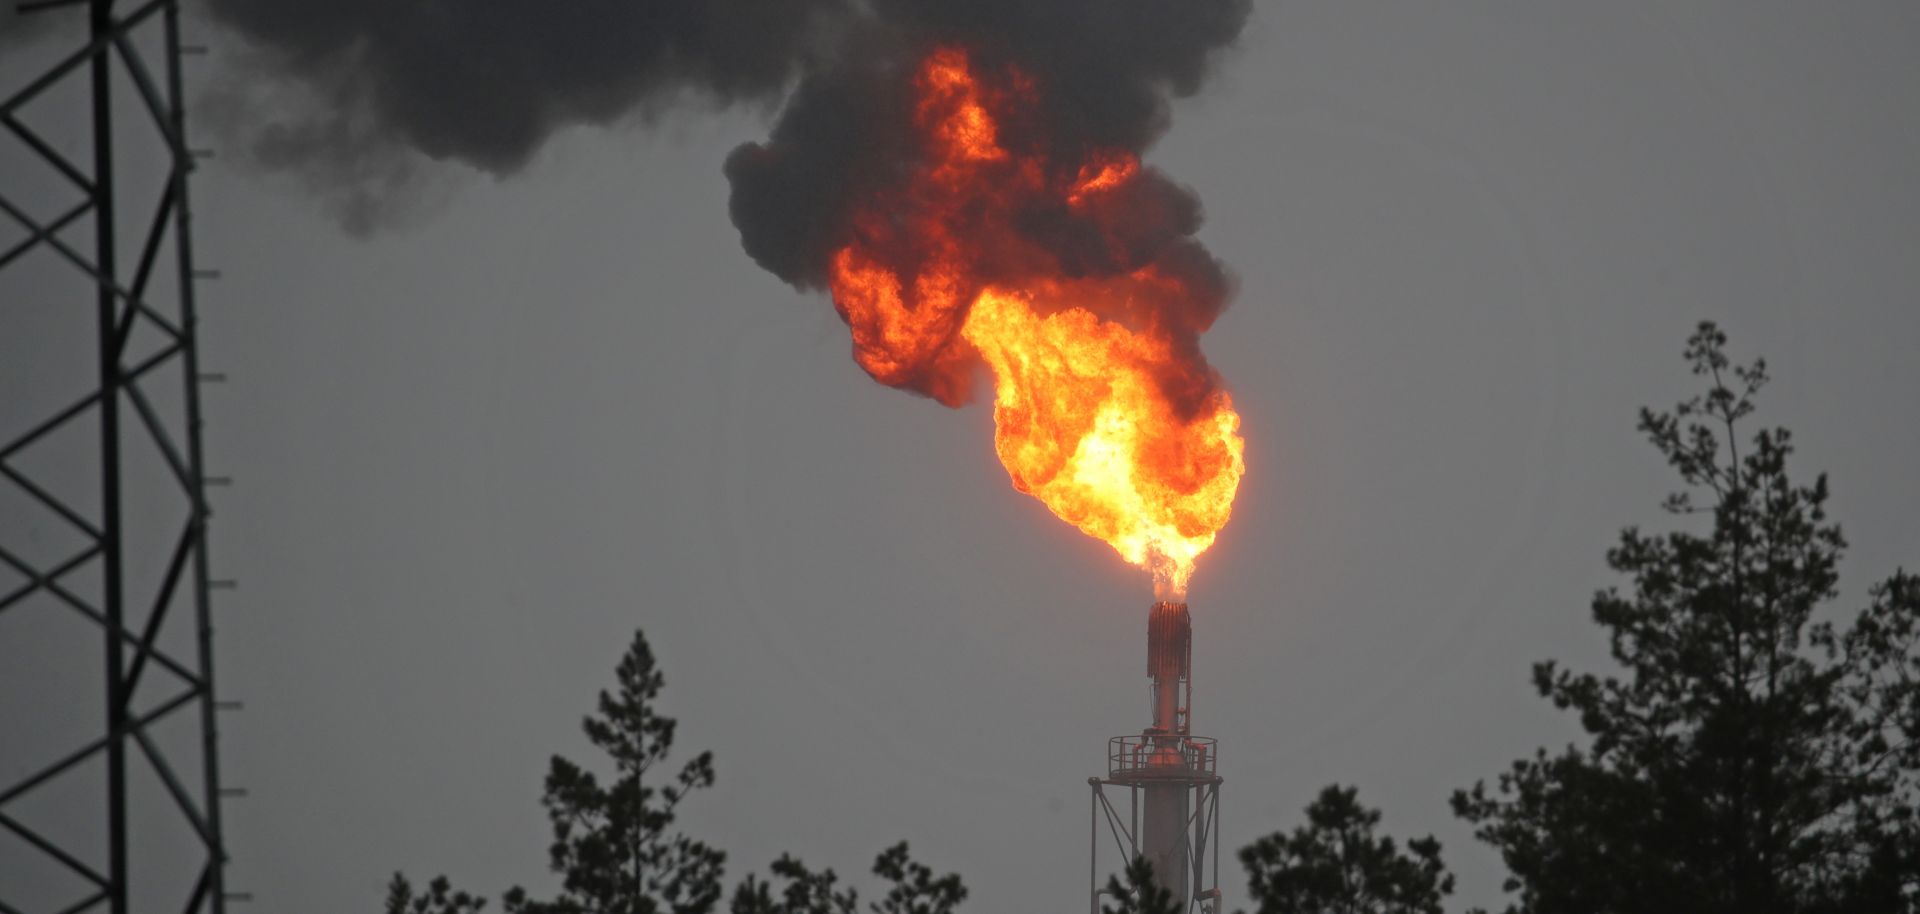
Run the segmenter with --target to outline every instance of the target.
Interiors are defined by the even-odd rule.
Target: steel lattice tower
[[[16,145],[0,163],[0,280],[26,273],[25,289],[0,284],[0,353],[0,518],[0,647],[9,649],[8,700],[26,696],[23,712],[0,730],[0,912],[225,911],[210,589],[231,585],[209,579],[206,486],[200,428],[200,372],[195,299],[187,180],[195,159],[185,140],[180,0],[40,0],[19,5],[22,22],[45,21],[52,30],[26,50],[47,51],[46,66],[0,97],[0,145]],[[59,366],[62,381],[24,378],[26,364]],[[0,47],[18,65],[25,51]]]

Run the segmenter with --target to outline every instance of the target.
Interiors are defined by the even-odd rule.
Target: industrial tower
[[[1090,778],[1091,816],[1090,912],[1099,914],[1101,907],[1100,825],[1104,819],[1122,865],[1140,856],[1150,862],[1157,885],[1169,889],[1180,910],[1216,914],[1220,911],[1218,830],[1220,778],[1216,772],[1217,742],[1191,733],[1192,695],[1191,618],[1186,603],[1160,602],[1150,607],[1148,625],[1148,672],[1153,723],[1139,734],[1109,739],[1107,776]]]
[[[225,912],[227,900],[218,760],[211,595],[229,583],[209,578],[206,486],[222,483],[203,472],[200,384],[220,378],[202,373],[196,333],[195,283],[187,178],[196,157],[187,142],[181,68],[182,48],[180,0],[36,0],[18,5],[17,32],[0,45],[0,335],[0,658],[9,682],[0,707],[0,912]]]

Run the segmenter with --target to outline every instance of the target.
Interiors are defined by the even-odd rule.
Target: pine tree
[[[1440,859],[1440,843],[1432,837],[1408,840],[1404,852],[1391,837],[1375,835],[1382,814],[1359,803],[1356,789],[1329,784],[1306,809],[1307,823],[1288,833],[1275,832],[1242,849],[1239,856],[1249,875],[1249,893],[1255,904],[1255,914],[1442,914],[1442,899],[1453,891],[1454,880]]]
[[[550,867],[563,878],[563,892],[551,901],[532,901],[518,888],[508,894],[505,907],[509,914],[706,914],[714,909],[722,894],[724,853],[684,834],[669,832],[680,804],[694,792],[713,786],[715,775],[711,752],[700,752],[667,777],[660,776],[672,753],[677,720],[658,714],[655,703],[666,681],[643,634],[638,631],[617,669],[617,694],[599,693],[597,715],[585,718],[583,728],[591,743],[611,761],[612,781],[603,785],[594,772],[556,754],[550,761],[543,800],[552,828]]]
[[[784,884],[776,895],[772,880],[760,880],[750,875],[734,892],[729,914],[854,914],[858,909],[858,892],[851,888],[838,888],[838,876],[830,869],[814,872],[790,855],[784,855],[772,865],[772,873]],[[873,914],[952,914],[969,894],[956,873],[936,878],[930,868],[911,859],[904,841],[880,853],[871,871],[889,883],[887,893],[868,907]]]
[[[1171,889],[1160,885],[1154,875],[1152,864],[1143,856],[1136,856],[1125,869],[1125,882],[1118,876],[1111,876],[1103,894],[1113,902],[1101,905],[1102,914],[1185,914],[1186,906],[1177,901]]]
[[[396,872],[388,885],[388,894],[384,909],[386,914],[478,914],[486,905],[485,899],[452,889],[449,881],[443,875],[431,881],[425,894],[416,895],[410,882]]]
[[[716,909],[722,895],[723,853],[685,834],[671,831],[679,805],[693,793],[712,787],[715,779],[712,753],[700,752],[669,774],[677,721],[658,713],[657,702],[666,680],[643,633],[637,632],[616,670],[617,692],[598,694],[597,714],[586,718],[582,727],[592,744],[603,753],[612,779],[606,784],[589,768],[556,755],[550,761],[543,799],[553,833],[548,862],[562,878],[562,892],[552,900],[536,901],[518,886],[502,895],[506,914],[706,914]],[[833,870],[812,871],[791,855],[784,855],[771,867],[774,877],[784,883],[776,895],[772,882],[749,875],[731,896],[730,914],[855,914],[856,891],[841,887]],[[935,878],[932,869],[911,859],[904,841],[879,854],[872,871],[889,883],[887,893],[868,907],[875,914],[953,914],[968,893],[957,873]],[[396,873],[389,887],[386,914],[479,914],[485,900],[453,889],[443,876],[432,881],[426,894],[416,896],[408,880]]]
[[[1504,856],[1517,898],[1510,910],[1527,914],[1675,911],[1721,914],[1920,912],[1920,580],[1901,572],[1871,590],[1870,604],[1842,631],[1816,614],[1837,595],[1844,538],[1825,513],[1830,491],[1824,474],[1802,486],[1787,473],[1792,440],[1785,428],[1760,429],[1743,446],[1742,435],[1767,376],[1764,362],[1733,366],[1718,328],[1703,323],[1687,343],[1686,358],[1707,389],[1669,412],[1641,411],[1640,428],[1686,484],[1663,505],[1682,520],[1698,516],[1710,523],[1703,532],[1682,529],[1657,535],[1628,528],[1608,555],[1609,566],[1632,581],[1631,589],[1607,588],[1592,599],[1593,620],[1606,630],[1620,675],[1575,674],[1550,661],[1534,666],[1534,686],[1557,707],[1578,713],[1587,744],[1517,760],[1491,790],[1484,782],[1453,795],[1454,810]]]

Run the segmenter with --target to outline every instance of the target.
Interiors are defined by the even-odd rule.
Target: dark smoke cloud
[[[1233,42],[1248,14],[1248,0],[431,0],[206,0],[213,17],[245,38],[251,48],[210,96],[204,116],[258,165],[300,176],[352,230],[369,231],[417,209],[448,181],[431,163],[452,160],[499,176],[517,172],[558,129],[650,117],[680,104],[776,103],[804,75],[771,139],[780,161],[754,172],[743,149],[727,167],[735,182],[734,213],[755,258],[790,282],[816,283],[820,251],[834,226],[815,224],[863,167],[883,164],[891,139],[873,118],[901,100],[887,77],[922,47],[960,42],[989,58],[1017,62],[1048,83],[1048,142],[1142,149],[1165,128],[1167,98],[1196,92],[1206,73],[1210,53]],[[1,13],[0,26],[21,30]]]
[[[1068,179],[1100,153],[1145,151],[1167,128],[1169,101],[1199,90],[1214,52],[1234,42],[1250,12],[1245,0],[869,0],[878,27],[859,48],[803,79],[766,142],[743,144],[724,163],[732,188],[730,210],[745,249],[759,264],[800,289],[825,286],[834,253],[856,238],[910,284],[922,253],[916,233],[875,225],[862,213],[889,212],[901,226],[936,217],[946,231],[968,238],[968,275],[981,282],[1017,286],[1030,279],[1070,279],[1106,291],[1077,303],[1132,326],[1152,325],[1162,330],[1181,356],[1159,381],[1183,416],[1204,406],[1218,383],[1197,342],[1226,304],[1233,284],[1224,267],[1193,238],[1203,215],[1195,194],[1153,169],[1089,204],[1069,207],[1052,194],[1011,201],[983,183],[981,206],[958,212],[925,213],[902,187],[922,168],[909,88],[917,62],[933,47],[963,47],[978,73],[991,80],[1016,70],[1036,86],[1032,106],[1017,106],[998,121],[998,143],[1022,161],[1040,161],[1052,175]],[[973,388],[955,379],[951,365],[935,360],[883,380],[955,405]],[[1166,291],[1127,278],[1145,266],[1174,282]]]
[[[1235,41],[1250,11],[1247,0],[311,0],[206,0],[216,19],[248,39],[251,50],[209,96],[201,114],[261,167],[297,176],[350,232],[367,233],[431,211],[460,172],[434,166],[448,160],[500,176],[517,172],[557,130],[651,117],[680,104],[785,103],[766,142],[741,145],[725,161],[732,217],[749,256],[798,288],[824,286],[831,255],[851,238],[853,213],[897,191],[920,151],[911,116],[912,69],[933,47],[963,47],[981,72],[1018,72],[1037,83],[1036,103],[1001,123],[1001,144],[1070,175],[1095,152],[1143,151],[1167,129],[1169,101],[1199,90],[1214,53]],[[1047,197],[992,208],[964,230],[980,252],[971,274],[988,283],[1043,276],[1115,286],[1107,318],[1161,327],[1186,359],[1162,384],[1181,407],[1202,403],[1214,388],[1197,341],[1230,297],[1231,279],[1194,237],[1202,215],[1194,194],[1151,168],[1095,206],[1066,207]],[[967,386],[930,368],[900,385],[952,402]],[[1171,292],[1125,285],[1127,275],[1147,265],[1176,282]],[[888,260],[909,273],[920,254],[905,233]]]
[[[1166,128],[1166,97],[1192,95],[1203,84],[1211,53],[1234,42],[1249,15],[1249,0],[942,0],[872,0],[883,19],[905,23],[913,36],[924,42],[956,42],[978,51],[986,64],[1012,63],[1038,75],[1047,91],[1049,131],[1063,139],[1105,147],[1142,149]]]
[[[252,49],[209,97],[208,117],[262,167],[293,173],[324,197],[350,229],[368,230],[414,211],[423,181],[432,187],[431,160],[452,160],[501,176],[520,170],[554,132],[574,125],[603,125],[652,114],[686,101],[722,106],[748,100],[771,104],[849,15],[839,0],[207,0],[214,17],[247,39]]]
[[[870,0],[883,36],[805,79],[781,115],[768,142],[741,146],[724,166],[733,187],[730,209],[748,253],[765,268],[798,287],[822,286],[829,253],[844,242],[846,210],[911,165],[906,72],[927,48],[947,44],[965,46],[986,69],[1010,63],[1038,79],[1042,106],[1029,124],[1003,124],[1003,144],[1059,161],[1079,163],[1091,149],[1145,150],[1168,127],[1168,100],[1198,91],[1213,53],[1235,40],[1249,13],[1248,0]],[[1158,176],[1150,176],[1151,192],[1176,209],[1192,211],[1160,225],[1184,236],[1198,227],[1198,201]],[[1063,268],[1072,270],[1071,239],[1062,237]]]

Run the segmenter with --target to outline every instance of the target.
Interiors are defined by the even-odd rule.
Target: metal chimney
[[[1149,608],[1147,657],[1152,723],[1138,735],[1110,738],[1106,778],[1092,778],[1090,912],[1100,914],[1099,827],[1103,814],[1123,863],[1142,856],[1152,865],[1156,882],[1184,902],[1183,910],[1217,914],[1220,907],[1217,846],[1219,778],[1215,772],[1216,741],[1191,734],[1192,694],[1191,618],[1186,603],[1160,602]],[[1118,789],[1110,796],[1106,787],[1125,788],[1124,800]]]

